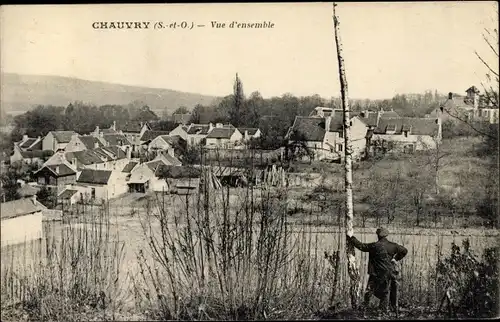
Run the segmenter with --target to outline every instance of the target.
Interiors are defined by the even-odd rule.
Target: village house
[[[91,194],[89,190],[83,187],[78,187],[74,185],[70,185],[72,186],[68,186],[62,191],[58,194],[57,199],[58,204],[64,205],[62,206],[64,207],[62,208],[71,206],[76,204],[85,200],[83,196]]]
[[[491,124],[499,124],[499,111],[498,106],[492,106],[490,102],[485,98],[475,86],[472,86],[466,90],[466,96],[464,97],[454,94],[450,92],[446,101],[438,107],[425,116],[428,118],[440,118],[442,122],[449,121],[457,122],[474,121],[480,121],[487,122]]]
[[[166,151],[170,155],[174,156],[180,152],[185,144],[184,140],[179,136],[161,135],[152,140],[147,146],[148,152]]]
[[[370,153],[373,153],[375,149],[381,149],[388,151],[411,153],[422,150],[435,149],[442,137],[441,123],[439,119],[425,118],[418,118],[401,117],[397,118],[385,118],[381,119],[377,127],[368,133],[367,138],[370,149]]]
[[[343,114],[339,113],[333,113],[333,116],[323,117],[312,116],[307,117],[301,116],[296,117],[292,126],[286,135],[289,145],[303,145],[314,159],[321,160],[325,159],[334,160],[339,160],[343,157],[344,143]],[[369,127],[363,122],[359,116],[351,117],[351,140],[353,151],[353,159],[359,159],[364,155],[366,147],[366,141],[365,136]]]
[[[74,152],[78,151],[94,149],[106,146],[100,139],[92,135],[80,135],[76,133],[73,134],[71,139],[68,143],[65,149],[66,152]]]
[[[141,145],[141,149],[147,149],[147,148],[149,144],[153,140],[159,136],[167,135],[167,137],[170,133],[170,131],[149,130],[148,130],[141,136],[140,141]]]
[[[188,132],[189,126],[188,126],[180,124],[168,133],[170,134],[168,135],[175,136],[179,136],[183,139],[189,143],[188,136]]]
[[[239,132],[243,135],[243,141],[247,141],[261,137],[262,133],[261,133],[260,129],[256,128],[246,128],[240,127],[242,128],[238,128]]]
[[[0,207],[1,239],[1,247],[39,240],[43,237],[43,224],[42,226],[43,216],[42,212],[45,207],[36,200],[36,196],[20,199],[7,202],[1,203]]]
[[[214,129],[214,125],[211,123],[207,124],[190,124],[187,130],[187,142],[189,146],[204,145],[205,145],[207,135]]]
[[[52,190],[52,189],[58,192],[62,191],[67,184],[75,183],[77,172],[70,164],[66,163],[57,164],[45,165],[34,173],[36,180],[39,185],[43,185]]]
[[[79,190],[79,188],[83,188],[87,190],[86,200],[91,200],[99,203],[119,196],[127,192],[126,176],[120,171],[83,169],[79,175],[74,185],[67,186],[66,188],[72,190]]]
[[[237,128],[230,126],[224,126],[218,123],[215,128],[211,130],[209,134],[206,137],[206,147],[213,148],[233,148],[237,146],[243,140],[243,136],[241,132]]]
[[[160,166],[180,166],[181,162],[177,159],[167,154],[159,154],[154,160],[135,166],[131,172],[127,183],[129,187],[129,192],[136,192],[145,193],[149,191],[162,192],[168,192],[168,185],[165,179],[158,177],[158,170]]]
[[[42,143],[42,150],[51,150],[55,152],[60,150],[64,150],[67,145],[71,140],[72,136],[76,133],[73,131],[51,131],[43,138]]]
[[[33,164],[40,165],[53,154],[53,150],[42,150],[42,140],[40,137],[34,138],[30,138],[26,135],[23,135],[23,139],[19,142],[15,142],[13,148],[13,152],[9,159],[11,163],[19,162],[23,162],[27,164]]]
[[[130,161],[130,150],[128,155],[117,146],[105,146],[100,148],[70,152],[65,152],[61,151],[55,154],[48,160],[43,165],[56,165],[66,163],[70,165],[73,169],[77,169],[78,172],[86,168],[106,170],[116,170],[121,169]]]

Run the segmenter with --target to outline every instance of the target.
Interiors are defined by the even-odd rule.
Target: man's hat
[[[385,228],[379,228],[376,230],[376,234],[380,237],[387,237],[389,235],[389,231]]]

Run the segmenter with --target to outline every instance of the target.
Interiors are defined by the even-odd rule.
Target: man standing
[[[398,271],[396,266],[397,262],[404,258],[407,254],[407,249],[403,246],[397,244],[388,240],[389,231],[384,228],[378,228],[376,232],[379,241],[372,243],[363,243],[354,237],[347,237],[348,241],[361,251],[369,253],[368,271],[369,277],[367,288],[364,297],[364,306],[368,307],[372,293],[380,300],[379,309],[385,313],[388,309],[389,295],[390,294],[391,309],[397,310],[397,279]]]

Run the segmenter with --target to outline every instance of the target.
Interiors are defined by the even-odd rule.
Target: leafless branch
[[[478,51],[475,51],[475,54],[478,58],[489,70],[489,71],[497,77],[499,77],[499,73],[491,68],[488,63],[484,61],[482,57],[476,52]]]
[[[498,138],[480,130],[479,130],[476,128],[466,120],[463,119],[456,115],[451,114],[448,109],[444,109],[444,111],[454,118],[466,124],[477,133],[490,138],[494,139],[498,139]]]

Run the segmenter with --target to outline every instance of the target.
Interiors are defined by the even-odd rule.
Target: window
[[[337,150],[338,152],[342,152],[343,150],[343,145],[341,144],[337,144]]]
[[[91,188],[91,199],[95,199],[96,195],[96,193],[95,188]]]

